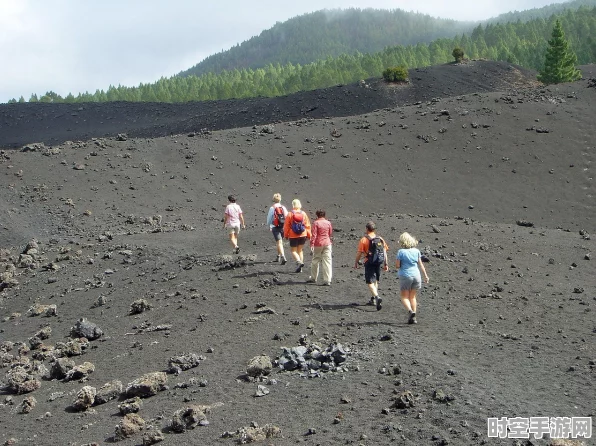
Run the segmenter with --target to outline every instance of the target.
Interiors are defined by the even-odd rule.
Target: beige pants
[[[319,276],[319,271],[323,283],[330,283],[332,279],[332,245],[324,246],[314,247],[314,253],[311,265],[311,278],[316,282]]]

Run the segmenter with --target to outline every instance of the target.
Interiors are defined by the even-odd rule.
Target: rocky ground
[[[596,212],[593,181],[596,93],[593,67],[584,67],[584,80],[554,87],[537,87],[531,74],[505,64],[478,61],[462,66],[433,67],[413,73],[411,85],[388,88],[376,80],[283,98],[176,105],[105,104],[68,106],[48,104],[0,105],[0,157],[2,213],[0,219],[0,443],[36,445],[141,444],[262,444],[547,445],[551,440],[488,439],[487,417],[594,417],[596,354],[594,239]],[[294,273],[294,264],[278,265],[265,218],[273,193],[280,192],[286,205],[297,196],[308,213],[324,208],[335,227],[333,285],[325,288],[307,283],[308,272]],[[369,218],[375,220],[394,257],[400,232],[409,231],[419,238],[430,278],[419,297],[418,326],[409,326],[398,298],[399,284],[392,270],[382,277],[383,310],[370,307],[361,269],[352,269],[357,243]],[[236,193],[249,227],[240,234],[241,254],[232,254],[220,221],[229,193]]]

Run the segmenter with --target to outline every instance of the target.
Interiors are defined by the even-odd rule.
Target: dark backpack
[[[386,261],[385,257],[384,244],[383,240],[377,236],[373,238],[366,236],[369,241],[369,247],[367,255],[367,264],[372,265],[383,265]]]
[[[278,228],[283,228],[285,221],[285,219],[284,210],[282,206],[275,206],[274,208],[274,212],[273,225]]]
[[[302,234],[305,230],[306,229],[304,223],[304,214],[300,211],[296,212],[292,212],[293,217],[292,218],[291,228],[294,233],[298,235]]]

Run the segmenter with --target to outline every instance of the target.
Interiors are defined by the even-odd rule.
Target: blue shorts
[[[275,241],[278,241],[283,239],[283,235],[284,231],[283,228],[273,227],[271,230],[274,237]]]
[[[368,263],[364,263],[365,275],[365,282],[368,284],[378,282],[380,281],[381,269],[381,265],[368,265]]]
[[[419,290],[421,287],[421,280],[420,276],[399,276],[400,286],[400,291],[404,291]]]

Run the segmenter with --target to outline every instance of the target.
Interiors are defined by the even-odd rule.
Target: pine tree
[[[581,78],[581,73],[575,66],[577,62],[577,56],[570,48],[559,20],[557,19],[552,33],[552,37],[548,42],[548,47],[546,51],[544,69],[538,74],[538,80],[546,84],[552,84],[575,81]]]

